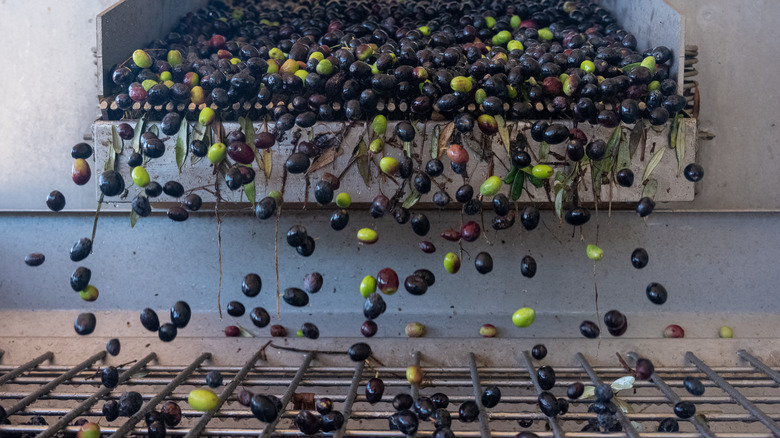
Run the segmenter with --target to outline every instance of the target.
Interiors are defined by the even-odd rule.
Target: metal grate
[[[302,353],[300,367],[264,366],[264,353],[260,350],[242,366],[228,367],[203,366],[212,354],[203,352],[187,366],[179,367],[149,365],[157,356],[153,352],[122,369],[119,386],[111,390],[101,386],[95,375],[106,353],[98,352],[76,366],[45,365],[55,355],[46,353],[18,367],[0,365],[0,404],[8,411],[10,424],[0,425],[0,436],[31,436],[46,437],[78,432],[73,422],[81,417],[100,422],[102,431],[114,437],[147,434],[143,416],[166,400],[179,401],[183,411],[183,423],[167,432],[171,436],[300,436],[292,421],[297,413],[291,401],[296,392],[331,397],[347,419],[343,429],[332,436],[403,437],[397,432],[389,431],[387,419],[393,412],[391,401],[397,393],[408,391],[414,396],[443,392],[449,396],[454,432],[459,437],[511,437],[523,430],[533,431],[542,437],[693,437],[752,438],[780,436],[780,373],[741,349],[736,354],[750,366],[740,367],[709,367],[690,352],[685,355],[686,367],[658,367],[650,382],[636,382],[634,388],[620,392],[618,396],[628,408],[618,416],[624,432],[607,434],[580,431],[595,414],[586,412],[590,401],[570,401],[570,412],[553,418],[544,417],[537,406],[537,396],[541,391],[535,373],[537,364],[526,351],[519,357],[517,368],[478,367],[478,358],[470,352],[464,356],[464,367],[450,368],[423,367],[425,378],[423,388],[409,387],[404,375],[405,368],[376,366],[374,362],[356,364],[345,361],[349,366],[316,366],[316,353]],[[584,355],[577,353],[573,358],[580,367],[555,367],[558,382],[552,392],[558,397],[565,397],[566,386],[574,382],[593,383],[610,382],[627,374],[625,370],[617,367],[591,367]],[[256,420],[248,409],[237,402],[236,394],[241,386],[257,393],[274,394],[282,400],[285,410],[276,422],[267,425]],[[205,386],[206,372],[219,369],[225,378],[216,412],[204,413],[191,410],[186,403],[187,394],[193,389]],[[103,401],[114,399],[129,389],[142,393],[145,404],[135,416],[106,423],[100,411]],[[687,420],[680,420],[680,433],[657,433],[658,421],[674,416],[673,405],[682,400],[694,402],[698,414]],[[368,404],[363,394],[366,381],[375,375],[382,377],[387,386],[382,401],[374,405]],[[457,421],[458,404],[475,398],[480,409],[479,421],[467,424]],[[485,409],[479,401],[482,388],[497,385],[502,391],[502,402],[493,409]],[[704,395],[694,398],[683,389],[683,379],[686,375],[700,378],[707,389]],[[417,436],[431,436],[433,424],[422,421]],[[43,416],[48,425],[22,425],[33,416]],[[520,427],[517,420],[534,420],[529,428]],[[411,364],[420,362],[420,354],[415,353]],[[627,353],[628,360],[636,360],[637,354]]]

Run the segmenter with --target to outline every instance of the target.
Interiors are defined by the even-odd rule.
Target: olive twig
[[[215,189],[217,194],[216,198],[215,209],[215,214],[217,221],[218,258],[219,271],[218,288],[218,296],[217,296],[219,316],[222,320],[221,299],[222,268],[221,234],[221,230],[222,220],[219,215],[219,206],[221,198],[219,191],[219,187],[218,178],[215,181]]]
[[[601,330],[600,317],[599,319],[598,294],[597,280],[596,269],[596,260],[594,260],[593,263],[593,274],[594,280],[595,300],[596,314],[597,324],[599,325],[599,329]]]
[[[320,354],[341,355],[346,354],[346,351],[327,351],[319,350],[303,349],[291,347],[280,346],[271,342],[266,345],[276,349],[300,353],[315,353]]]
[[[101,193],[96,210],[94,219],[92,232],[91,239],[94,242],[96,231],[99,215],[103,201],[104,197],[104,193]]]

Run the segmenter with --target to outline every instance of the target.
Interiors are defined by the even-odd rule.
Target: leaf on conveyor
[[[255,181],[251,181],[253,182],[248,183],[243,186],[244,193],[246,196],[248,200],[252,205],[254,208],[256,201],[256,192]]]
[[[520,171],[519,167],[513,166],[509,172],[506,176],[503,181],[506,184],[511,185],[513,182],[516,176]]]
[[[251,145],[255,144],[254,143],[255,132],[253,122],[249,119],[245,117],[239,117],[239,123],[240,127],[246,138],[246,142]]]
[[[557,181],[555,182],[554,191],[555,195],[554,200],[554,210],[555,214],[559,219],[563,219],[563,205],[565,190],[564,186],[561,182]]]
[[[402,207],[408,209],[409,209],[413,206],[420,200],[421,196],[421,195],[413,186],[410,193],[404,201],[403,200]]]
[[[521,197],[525,181],[525,176],[526,174],[522,172],[518,172],[514,177],[510,192],[510,197],[512,201],[517,201]]]
[[[441,130],[437,138],[436,147],[435,151],[432,147],[432,158],[438,158],[440,153],[448,148],[450,140],[454,131],[454,123],[450,122]],[[438,125],[434,130],[438,129],[440,127]]]
[[[648,163],[646,167],[642,178],[642,182],[646,181],[660,162],[665,152],[666,148],[660,146]]]
[[[616,163],[615,170],[620,170],[625,169],[630,167],[631,161],[631,156],[629,148],[629,141],[625,135],[621,135],[621,139],[618,145]]]
[[[591,162],[591,182],[593,186],[593,191],[596,197],[600,196],[602,183],[602,178],[604,173],[601,160],[597,162]]]
[[[131,147],[135,153],[140,153],[140,136],[141,136],[144,124],[144,120],[145,114],[139,118],[136,124],[133,137],[131,143]]]
[[[615,163],[617,149],[622,137],[622,129],[620,125],[618,125],[611,134],[607,142],[605,156],[600,162],[603,173],[608,174],[611,172]]]
[[[627,389],[632,389],[635,382],[635,377],[631,376],[626,376],[615,380],[612,382],[611,387],[615,392]]]
[[[337,157],[343,154],[343,149],[339,147],[329,149],[321,155],[309,168],[305,173],[307,176],[316,171],[323,168],[328,165],[334,162]]]
[[[669,148],[675,149],[676,145],[676,140],[678,132],[678,126],[680,122],[681,115],[677,115],[672,117],[669,125]]]
[[[270,178],[272,171],[273,166],[272,155],[273,155],[270,149],[263,149],[263,156],[262,160],[263,164],[263,168],[266,178]]]
[[[131,228],[134,228],[139,218],[139,215],[135,212],[136,211],[131,209],[130,214],[130,220]]]
[[[582,394],[578,399],[579,400],[583,400],[595,396],[595,387],[593,386],[586,385]]]
[[[115,125],[112,125],[112,132],[111,143],[109,146],[109,151],[108,158],[105,164],[104,169],[106,171],[115,169],[115,161],[117,152],[117,148],[116,143],[119,142],[121,146],[121,139],[119,138],[117,130]]]
[[[629,139],[629,149],[630,157],[633,157],[637,149],[640,142],[644,136],[645,129],[643,121],[638,121],[635,125],[631,131]]]
[[[507,153],[510,153],[510,142],[509,135],[506,123],[502,116],[498,115],[494,117],[497,123],[498,127],[499,134],[503,144],[504,144]]]
[[[186,158],[188,146],[187,136],[188,132],[188,124],[185,118],[181,123],[180,127],[178,131],[177,136],[175,143],[175,154],[176,162],[178,169],[179,173],[181,173],[181,169],[183,165]]]
[[[195,141],[201,141],[203,140],[205,136],[206,128],[199,124],[200,123],[195,123],[192,130],[191,135],[192,140]]]
[[[677,132],[675,150],[676,148],[676,155],[678,166],[677,176],[679,177],[681,174],[684,166],[686,141],[685,126],[684,120],[680,120]]]
[[[544,182],[548,180],[538,178],[532,175],[528,175],[527,178],[530,183],[536,188],[540,188],[544,186]]]
[[[360,174],[363,180],[367,187],[370,186],[369,164],[368,149],[367,145],[364,140],[361,140],[358,146],[357,151],[355,155],[357,167]]]
[[[658,183],[656,179],[650,178],[644,186],[641,197],[648,197],[652,199],[655,195],[658,187]]]
[[[538,160],[541,162],[545,161],[548,159],[550,152],[550,144],[544,141],[543,140],[540,144],[539,149],[539,155]]]
[[[154,125],[151,125],[148,131],[159,137],[159,128],[157,125],[153,124]]]
[[[241,337],[252,338],[256,337],[254,334],[242,326],[241,325],[237,325],[240,331]]]

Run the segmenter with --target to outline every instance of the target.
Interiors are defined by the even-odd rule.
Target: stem
[[[600,323],[601,321],[599,316],[598,297],[597,276],[596,278],[596,262],[594,259],[593,266],[594,283],[595,297],[595,303],[596,311],[597,323],[599,327],[600,331],[601,329],[601,325]]]
[[[91,237],[91,240],[94,242],[96,231],[99,215],[103,201],[104,197],[104,193],[101,193],[96,210],[95,215]]]
[[[220,319],[222,319],[221,302],[221,294],[222,272],[222,262],[221,239],[221,227],[222,221],[219,215],[219,205],[221,197],[219,194],[219,189],[218,178],[215,182],[215,188],[217,192],[215,207],[215,215],[217,220],[218,228],[217,226],[218,249],[218,264],[219,268],[218,289],[218,294],[217,298],[218,302],[218,311]]]
[[[274,251],[275,266],[276,286],[276,300],[277,316],[277,320],[280,320],[280,296],[279,275],[278,252],[278,237],[279,221],[281,210],[281,205],[277,208],[277,212],[275,228]]]

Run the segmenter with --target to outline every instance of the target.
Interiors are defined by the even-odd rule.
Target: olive
[[[481,401],[482,405],[486,408],[492,408],[498,405],[500,401],[501,397],[501,392],[499,388],[495,386],[492,386],[485,389],[482,393],[481,397]]]
[[[438,159],[431,159],[426,163],[425,167],[425,171],[427,175],[431,177],[435,177],[439,176],[443,173],[444,169],[443,163]]]
[[[514,150],[511,156],[512,165],[520,168],[524,168],[530,166],[532,161],[530,154],[526,151],[522,150]]]
[[[81,261],[88,257],[91,252],[92,248],[92,240],[88,238],[82,238],[74,244],[70,251],[70,259],[75,262]]]
[[[415,131],[413,127],[410,123],[405,121],[401,121],[396,124],[395,131],[396,136],[403,142],[410,142],[414,139],[415,135]]]
[[[292,174],[300,174],[305,172],[309,168],[310,164],[309,156],[308,158],[304,153],[297,152],[290,155],[285,162],[285,166],[288,172]]]
[[[600,139],[597,139],[590,142],[586,147],[586,154],[590,160],[595,161],[599,161],[603,159],[606,154],[607,148],[606,142]]]
[[[704,172],[703,167],[695,163],[689,163],[684,169],[683,173],[685,177],[688,181],[695,182],[700,181],[703,177]]]
[[[314,188],[314,196],[318,203],[324,205],[329,203],[333,200],[334,194],[333,188],[329,182],[324,180],[319,180]]]
[[[167,195],[176,198],[181,197],[184,193],[184,188],[179,182],[173,181],[167,181],[163,186],[163,192]]]
[[[153,332],[158,330],[160,326],[159,319],[156,312],[150,308],[146,308],[141,311],[140,318],[143,327],[148,330]]]
[[[305,243],[306,237],[308,237],[306,228],[300,225],[293,225],[288,231],[286,237],[287,243],[291,246],[296,247]]]
[[[45,259],[45,255],[41,253],[32,253],[25,256],[24,260],[26,265],[33,267],[38,266],[44,263]]]
[[[273,216],[276,212],[276,200],[270,196],[264,198],[257,203],[255,207],[255,216],[260,220],[264,220],[268,219]]]
[[[567,211],[564,218],[567,223],[574,226],[578,226],[583,225],[589,221],[590,217],[590,213],[588,209],[583,207],[578,206],[571,209]]]
[[[568,158],[573,161],[577,162],[581,160],[585,155],[585,149],[581,141],[574,139],[569,141],[567,145],[566,152]]]
[[[379,293],[373,293],[364,301],[363,311],[365,318],[371,320],[375,319],[386,311],[386,304]]]
[[[237,301],[230,301],[227,306],[227,313],[231,316],[238,317],[242,316],[245,312],[245,308],[243,304]]]
[[[117,368],[112,366],[108,366],[100,369],[101,384],[107,388],[113,388],[117,386],[119,382],[119,374]]]
[[[414,404],[414,411],[419,419],[424,421],[429,419],[437,409],[431,399],[427,397],[419,397]]]
[[[647,298],[653,303],[658,305],[662,305],[667,301],[668,295],[666,289],[662,285],[658,283],[652,282],[647,286],[646,291]]]
[[[177,403],[173,401],[166,401],[162,406],[160,410],[160,414],[162,419],[166,426],[171,427],[175,427],[180,423],[182,418],[182,414],[181,409]]]
[[[526,256],[522,257],[520,268],[521,273],[524,277],[531,278],[535,276],[537,269],[537,264],[535,260],[532,256]]]
[[[539,209],[534,205],[528,205],[523,208],[521,216],[521,223],[528,231],[535,229],[538,225],[540,218]]]
[[[545,121],[538,121],[533,124],[531,128],[531,136],[534,141],[540,142],[544,141],[544,131],[551,125]],[[567,134],[568,137],[568,131]]]
[[[581,334],[587,338],[591,338],[591,339],[599,337],[600,333],[600,329],[594,322],[585,320],[580,326],[579,329]]]
[[[492,203],[493,209],[496,215],[501,216],[505,216],[510,212],[511,208],[508,198],[504,194],[500,193],[493,197]]]
[[[349,215],[347,211],[342,209],[337,211],[331,216],[330,221],[331,228],[337,231],[343,230],[347,225],[349,221]]]
[[[383,216],[390,210],[391,206],[390,200],[383,194],[378,194],[373,200],[369,210],[370,215],[374,218],[379,218]]]
[[[406,435],[414,435],[417,431],[419,424],[417,416],[412,412],[408,410],[405,410],[393,415],[398,415],[397,420],[397,427],[400,432]]]
[[[611,310],[604,314],[604,322],[607,327],[615,329],[623,327],[627,322],[625,315],[620,312],[616,310]]]
[[[121,345],[119,339],[115,338],[109,340],[106,347],[106,351],[111,355],[116,357],[119,353],[121,349]]]
[[[649,260],[649,256],[647,252],[644,248],[636,248],[631,255],[631,264],[637,269],[642,269],[648,264]]]
[[[361,326],[361,334],[365,337],[371,337],[376,334],[378,330],[378,326],[374,321],[370,320],[366,320]]]
[[[114,170],[109,170],[104,172],[100,175],[98,184],[101,191],[105,196],[116,196],[122,193],[125,188],[125,183],[120,173]]]
[[[144,156],[154,159],[159,158],[163,156],[165,151],[165,144],[158,138],[154,137],[146,140],[146,142],[142,144],[142,151]]]
[[[273,421],[277,418],[279,411],[275,402],[270,397],[256,393],[252,398],[250,408],[254,416],[261,421],[269,423]]]
[[[612,387],[606,383],[602,383],[595,386],[594,391],[597,401],[602,402],[607,402],[611,400],[614,394]]]
[[[247,165],[251,164],[255,160],[254,153],[250,147],[250,146],[242,141],[233,141],[228,144],[227,149],[227,153],[230,158],[239,163]]]
[[[166,342],[170,342],[174,340],[177,334],[177,330],[176,326],[171,323],[166,323],[161,325],[158,331],[158,336],[161,341]]]
[[[410,221],[413,232],[419,236],[423,236],[427,235],[430,230],[430,224],[428,218],[423,213],[419,213],[412,216]]]
[[[558,415],[560,411],[557,399],[554,395],[549,392],[545,391],[538,396],[538,404],[543,414],[549,417],[554,417]]]
[[[286,288],[282,297],[286,303],[296,307],[301,307],[306,306],[309,302],[309,298],[308,294],[304,291],[300,289],[296,288]]]
[[[105,418],[105,420],[110,422],[116,420],[119,416],[119,403],[115,400],[111,400],[106,402],[105,402],[102,408],[102,413]]]
[[[307,322],[302,325],[301,332],[303,336],[309,339],[313,339],[314,340],[319,338],[320,334],[318,327],[312,323]]]
[[[362,243],[369,244],[375,244],[378,240],[378,235],[375,230],[368,228],[363,228],[357,231],[357,236],[358,240]]]
[[[469,400],[462,403],[459,408],[459,420],[465,423],[469,423],[474,422],[477,418],[479,414],[479,409],[476,402]]]
[[[71,150],[71,154],[72,158],[77,159],[86,159],[92,156],[93,152],[93,148],[89,144],[85,143],[79,143],[74,145]]]
[[[480,252],[475,258],[475,265],[476,269],[479,273],[484,274],[490,273],[493,269],[493,260],[490,254],[486,252]]]
[[[47,197],[46,204],[49,209],[56,212],[60,211],[64,208],[66,203],[64,195],[60,192],[54,189]]]
[[[666,418],[660,422],[657,429],[658,432],[679,432],[679,425],[676,419],[672,418]]]
[[[183,203],[186,208],[191,211],[196,211],[200,209],[202,205],[202,198],[198,195],[193,193],[186,196]]]
[[[382,396],[384,392],[385,386],[384,382],[380,378],[374,377],[367,382],[365,390],[365,394],[367,402],[371,404],[375,404],[381,401]]]
[[[411,214],[409,210],[403,207],[395,207],[392,211],[393,216],[397,223],[402,225],[408,223],[411,218]]]
[[[185,328],[188,324],[190,320],[191,316],[191,308],[186,302],[182,301],[178,301],[171,307],[170,312],[171,321],[176,328]]]
[[[168,208],[167,215],[172,221],[181,222],[186,220],[189,216],[188,212],[184,208],[177,206]]]
[[[561,124],[552,124],[545,128],[542,134],[543,141],[547,143],[552,145],[561,143],[569,139],[569,129],[565,126]]]
[[[451,427],[452,419],[450,414],[445,408],[437,407],[437,408],[430,417],[433,422],[436,429],[447,428]]]
[[[405,279],[404,284],[405,289],[412,295],[422,295],[426,293],[428,288],[428,285],[424,278],[416,275],[410,275]]]
[[[139,153],[133,152],[132,152],[129,157],[127,162],[128,166],[129,166],[134,169],[134,168],[139,167],[143,164],[143,155]]]
[[[692,402],[686,401],[681,401],[676,403],[674,407],[674,412],[677,417],[682,419],[686,419],[692,417],[696,412],[695,406]]]
[[[645,217],[651,214],[655,207],[655,203],[652,198],[646,197],[642,197],[637,205],[636,210],[637,214],[641,217]]]
[[[634,180],[634,173],[630,169],[626,168],[619,170],[616,174],[616,180],[618,184],[623,187],[632,187]]]
[[[130,417],[140,410],[143,404],[143,398],[140,393],[134,391],[130,391],[122,394],[118,400],[119,406],[119,412],[120,416],[125,417]]]
[[[414,176],[413,184],[414,188],[421,194],[427,194],[431,189],[431,181],[429,175],[422,173],[420,173]]]
[[[570,399],[575,400],[582,396],[584,392],[584,385],[580,382],[576,382],[571,384],[567,388],[567,397]]]
[[[168,112],[163,118],[160,124],[160,128],[162,132],[166,135],[175,135],[178,131],[180,127],[182,119],[178,113],[174,112]]]
[[[477,120],[477,124],[483,134],[490,136],[495,135],[498,131],[498,124],[496,120],[493,116],[486,114],[481,114]]]
[[[655,370],[654,365],[649,359],[641,358],[637,360],[635,367],[635,376],[637,380],[645,381],[651,378]]]
[[[348,349],[347,353],[351,360],[355,362],[360,362],[364,361],[370,357],[372,353],[371,348],[368,344],[364,343],[355,343]]]
[[[272,325],[270,328],[270,335],[273,337],[283,337],[287,336],[287,332],[286,330],[283,326],[279,325]]]
[[[400,393],[395,396],[392,401],[393,408],[397,411],[401,411],[410,409],[414,403],[414,399],[409,394],[405,393]]]
[[[262,328],[266,326],[270,323],[270,316],[264,308],[260,307],[257,307],[252,310],[250,314],[250,318],[254,325],[259,328]]]
[[[669,117],[669,113],[666,108],[659,107],[652,110],[649,115],[649,120],[652,125],[657,126],[664,125],[668,121]]]
[[[695,396],[700,396],[704,394],[705,390],[703,383],[698,379],[694,377],[688,376],[683,379],[683,384],[685,389],[691,394]]]
[[[151,181],[144,189],[144,193],[149,197],[153,198],[162,195],[163,189],[161,185],[155,181]]]
[[[456,200],[461,203],[465,203],[471,200],[474,194],[474,190],[472,186],[468,184],[465,184],[458,188],[455,195]]]
[[[458,114],[453,118],[453,122],[455,127],[459,132],[464,133],[468,133],[472,131],[475,125],[475,121],[472,116],[468,113],[463,112]]]
[[[547,354],[548,350],[544,344],[537,344],[532,347],[531,352],[532,357],[537,360],[541,360],[545,358]]]
[[[412,176],[414,169],[414,165],[413,160],[409,157],[403,157],[399,163],[398,169],[398,173],[401,178],[406,179]]]
[[[537,371],[537,379],[539,384],[542,389],[546,391],[552,389],[555,384],[556,378],[555,373],[553,368],[549,366],[542,366]]]
[[[82,335],[87,335],[91,334],[94,330],[96,325],[96,316],[92,313],[80,313],[77,317],[74,324],[74,328],[77,334]]]
[[[189,150],[194,156],[199,157],[205,157],[208,152],[208,146],[203,141],[197,140],[193,140],[189,146]]]
[[[225,180],[227,187],[231,190],[236,190],[240,188],[244,183],[244,179],[238,165],[229,167],[225,174]]]

